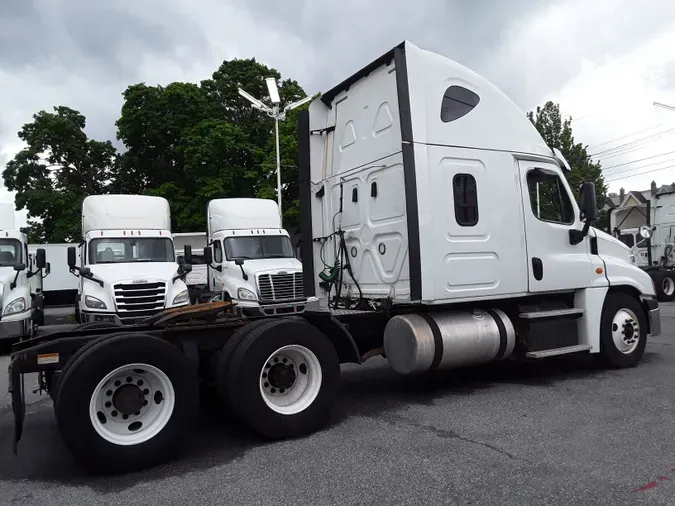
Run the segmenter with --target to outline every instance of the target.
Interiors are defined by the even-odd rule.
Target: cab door
[[[522,192],[523,208],[526,242],[528,278],[528,292],[568,291],[588,287],[597,277],[595,263],[591,257],[590,236],[586,236],[579,244],[571,244],[569,230],[582,230],[583,224],[580,219],[580,214],[568,185],[559,167],[555,164],[525,161],[519,161],[519,175]]]

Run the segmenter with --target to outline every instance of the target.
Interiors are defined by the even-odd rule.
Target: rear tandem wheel
[[[165,341],[145,334],[120,333],[103,337],[89,343],[74,356],[64,370],[55,403],[55,412],[59,429],[65,444],[77,458],[98,471],[109,472],[126,472],[154,466],[170,458],[188,438],[198,409],[199,400],[197,370],[179,349]]]

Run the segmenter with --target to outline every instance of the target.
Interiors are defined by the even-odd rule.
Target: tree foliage
[[[296,81],[282,78],[279,72],[251,59],[235,59],[223,62],[210,78],[197,84],[176,82],[163,86],[149,86],[143,83],[133,84],[124,91],[121,115],[117,122],[117,139],[125,146],[121,155],[110,142],[100,142],[86,138],[84,115],[66,107],[56,107],[53,114],[41,110],[18,134],[28,144],[7,166],[3,174],[5,185],[10,191],[16,191],[16,209],[28,209],[31,240],[49,242],[77,240],[80,234],[80,205],[86,195],[106,193],[149,194],[166,197],[171,206],[174,232],[204,231],[206,226],[206,205],[210,199],[228,197],[259,197],[276,199],[276,162],[274,120],[249,105],[238,93],[239,86],[269,105],[266,77],[275,77],[278,83],[282,106],[306,96]],[[290,229],[299,223],[297,152],[297,111],[292,111],[279,126],[282,170],[284,225]]]
[[[598,208],[602,208],[606,201],[608,189],[604,179],[600,163],[592,160],[587,150],[587,146],[575,141],[572,130],[572,117],[562,118],[559,105],[549,101],[542,107],[537,107],[536,112],[529,112],[528,117],[538,130],[548,146],[558,148],[568,162],[572,170],[565,175],[572,190],[576,192],[583,182],[593,182],[595,186]]]
[[[110,141],[102,142],[88,139],[84,131],[86,124],[85,117],[78,112],[66,107],[55,107],[53,113],[41,111],[34,115],[32,121],[24,125],[18,135],[27,145],[7,165],[3,173],[4,184],[9,191],[16,191],[15,203],[17,209],[27,209],[29,217],[28,225],[29,239],[35,242],[41,241],[58,242],[77,240],[80,228],[80,208],[82,200],[88,194],[107,192],[110,179],[117,161],[117,151]]]

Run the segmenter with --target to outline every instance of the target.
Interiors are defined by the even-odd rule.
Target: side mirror
[[[185,259],[183,255],[179,255],[176,259],[177,264],[180,266],[182,266],[186,264],[186,263]]]
[[[644,239],[651,239],[653,236],[653,229],[646,225],[644,225],[639,228],[639,235]]]
[[[26,269],[26,264],[24,263],[17,263],[19,264],[14,264],[14,267],[13,265],[14,270],[18,272],[22,271]]]
[[[244,263],[244,259],[238,258],[236,259],[235,260],[235,264],[238,266],[242,266]]]
[[[186,273],[190,273],[192,270],[192,265],[190,264],[185,264],[181,266],[183,272]]]
[[[88,276],[91,274],[91,269],[88,267],[83,267],[79,269],[80,275],[83,276],[87,277]]]
[[[45,268],[45,275],[46,275],[50,274],[51,270],[50,264],[51,263],[47,262]]]
[[[207,245],[204,249],[204,256],[205,262],[208,266],[213,264],[213,251],[211,247]]]
[[[36,252],[36,266],[38,269],[42,269],[46,267],[46,254],[45,249],[39,248]]]
[[[185,263],[188,264],[192,264],[192,252],[191,245],[185,245],[184,247],[184,251],[183,255]]]
[[[67,250],[67,259],[68,265],[71,269],[75,267],[77,262],[77,257],[76,250],[75,246],[70,246]]]
[[[598,219],[597,202],[594,183],[590,182],[584,182],[581,187],[581,195],[579,205],[581,212],[581,217],[583,222],[592,223]]]

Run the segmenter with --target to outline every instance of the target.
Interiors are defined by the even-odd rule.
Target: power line
[[[670,151],[672,152],[668,152],[644,158],[623,163],[608,167],[601,169],[604,171],[612,169],[618,167],[627,165],[633,163],[635,163],[651,159],[656,158],[674,153],[675,153],[675,151]]]
[[[617,175],[622,173],[631,172],[647,168],[655,167],[655,166],[660,164],[665,163],[675,162],[675,158],[670,158],[672,159],[668,159],[658,162],[651,163],[638,167],[634,167],[626,169],[621,170],[607,175],[608,178],[611,178]]]
[[[604,158],[609,158],[623,154],[624,150],[628,151],[632,148],[639,146],[639,143],[658,139],[661,135],[675,131],[675,128],[670,128],[635,140],[610,148],[606,149],[590,155],[596,157],[600,155],[605,155]]]
[[[658,127],[662,126],[662,124],[659,124],[654,126],[640,130],[630,134],[625,135],[621,137],[617,138],[598,144],[590,146],[586,149],[591,149],[605,145],[620,140],[633,136]]]
[[[664,170],[671,168],[675,168],[675,165],[671,165],[665,167],[654,169],[640,173],[622,177],[618,178],[605,180],[607,182],[613,182],[630,178],[642,175],[645,175],[654,172]]]

